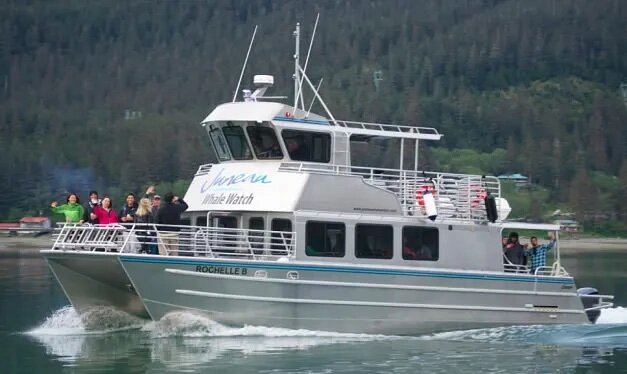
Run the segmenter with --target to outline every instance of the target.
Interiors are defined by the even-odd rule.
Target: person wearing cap
[[[505,246],[504,251],[506,259],[513,265],[524,265],[525,258],[524,253],[524,248],[519,242],[519,237],[517,232],[511,232],[509,236],[509,240],[507,245]]]
[[[156,189],[154,185],[150,185],[147,189],[144,195],[144,197],[149,199],[151,203],[151,209],[153,217],[157,217],[161,202],[161,197],[157,194],[156,193]]]

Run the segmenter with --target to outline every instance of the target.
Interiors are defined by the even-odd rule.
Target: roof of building
[[[47,221],[50,219],[47,217],[22,217],[19,222],[22,223],[42,223]]]

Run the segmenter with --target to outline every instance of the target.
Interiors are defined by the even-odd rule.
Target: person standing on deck
[[[141,253],[157,254],[156,247],[154,244],[154,239],[155,229],[153,224],[155,223],[154,217],[151,211],[151,204],[149,198],[141,198],[138,208],[134,217],[134,221],[137,225],[137,236],[138,240],[141,244]]]
[[[101,201],[98,197],[97,191],[89,191],[89,201],[85,204],[84,209],[84,214],[82,219],[80,223],[98,224],[97,219],[93,220],[91,218],[91,213],[93,213],[93,208],[101,205]]]
[[[101,206],[94,207],[93,211],[90,215],[91,219],[97,219],[99,224],[106,225],[115,224],[119,222],[118,215],[112,207],[111,198],[106,196],[102,199]]]
[[[119,218],[121,222],[126,223],[131,223],[134,221],[134,217],[137,210],[138,206],[137,202],[135,200],[135,196],[133,193],[129,193],[126,198],[126,202],[120,210]]]
[[[550,242],[548,244],[538,245],[538,238],[534,236],[530,237],[531,248],[525,250],[525,254],[528,258],[528,264],[530,264],[530,273],[535,274],[536,269],[546,266],[546,258],[549,251],[554,247],[556,242],[554,233],[551,232],[548,234]]]
[[[57,202],[55,201],[51,203],[51,209],[53,213],[60,214],[64,214],[66,223],[80,223],[84,215],[84,209],[79,200],[78,195],[74,193],[71,193],[67,195],[66,204],[59,206]]]
[[[517,232],[513,232],[509,234],[509,239],[508,243],[503,250],[505,254],[506,259],[512,264],[521,266],[525,264],[524,261],[525,261],[524,248],[519,242],[519,237]]]
[[[181,221],[180,217],[181,213],[187,210],[188,206],[184,201],[176,196],[174,196],[172,192],[169,192],[164,195],[165,205],[158,210],[157,223],[161,225],[167,225],[160,228],[165,230],[165,232],[160,232],[159,253],[161,255],[178,255],[178,233],[180,230]]]

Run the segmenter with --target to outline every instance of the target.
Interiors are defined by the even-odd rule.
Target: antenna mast
[[[300,23],[296,23],[296,28],[293,34],[295,37],[295,47],[294,60],[295,64],[294,81],[294,105],[293,105],[296,110],[298,102],[298,93],[300,85],[300,73],[299,56],[300,34]]]
[[[249,46],[243,66],[240,75],[236,89],[234,93],[233,99],[232,102],[235,102],[239,89],[241,82],[249,56],[254,40],[258,26],[256,24]]]

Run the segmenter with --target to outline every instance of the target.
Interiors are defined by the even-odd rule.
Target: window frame
[[[287,156],[290,160],[304,162],[327,163],[331,163],[333,146],[332,147],[333,138],[330,133],[322,131],[312,131],[292,129],[281,129],[281,138],[285,146],[285,150],[287,151]],[[299,135],[311,136],[311,142],[310,146],[310,155],[315,153],[315,140],[314,136],[323,137],[328,140],[326,153],[324,158],[316,159],[315,157],[311,157],[308,159],[298,159],[293,157],[289,152],[287,140],[296,137]]]
[[[402,259],[405,261],[426,261],[435,262],[439,261],[440,257],[439,248],[439,228],[435,227],[425,226],[415,226],[407,225],[402,227],[401,238],[402,247],[401,248]],[[414,230],[416,229],[421,230],[420,235],[420,249],[414,249],[415,254],[417,258],[409,258],[406,256],[404,248],[405,248],[406,230]],[[422,251],[422,247],[426,245],[428,249],[429,246],[434,244],[433,248],[431,248],[430,255],[431,258],[427,258],[423,256],[419,258],[418,254]],[[435,240],[427,245],[424,240],[425,231],[435,232]]]
[[[354,247],[355,257],[361,259],[370,259],[389,260],[393,259],[394,255],[394,226],[385,224],[361,223],[357,223],[354,228]],[[371,231],[373,227],[389,229],[389,232],[385,234],[388,235],[389,233],[389,240],[390,240],[387,251],[384,251],[378,248],[374,248],[384,255],[380,256],[367,256],[359,255],[360,253],[357,249],[361,247],[362,239],[358,237],[360,229],[364,229],[367,225]],[[366,232],[366,237],[366,242],[368,236]]]
[[[254,159],[253,155],[253,151],[249,142],[246,131],[244,130],[243,126],[237,124],[231,121],[227,121],[225,126],[222,127],[222,133],[227,144],[231,155],[232,159],[241,161],[244,160],[250,160]],[[231,135],[227,135],[225,132],[226,129],[238,129],[241,133],[242,149],[244,156],[236,156],[234,152],[234,147],[230,139]],[[232,136],[238,136],[233,134]],[[248,157],[245,157],[247,153]]]
[[[305,252],[306,256],[311,257],[346,258],[347,241],[346,230],[346,223],[342,222],[328,221],[323,221],[311,220],[306,222],[305,227]],[[324,251],[319,251],[320,254],[311,254],[309,249],[310,239],[310,224],[324,224]],[[337,255],[333,255],[334,252],[328,251],[327,244],[328,234],[328,225],[336,225],[341,226],[340,231],[343,237],[342,247],[340,251],[337,252]],[[337,247],[340,243],[338,240]]]

